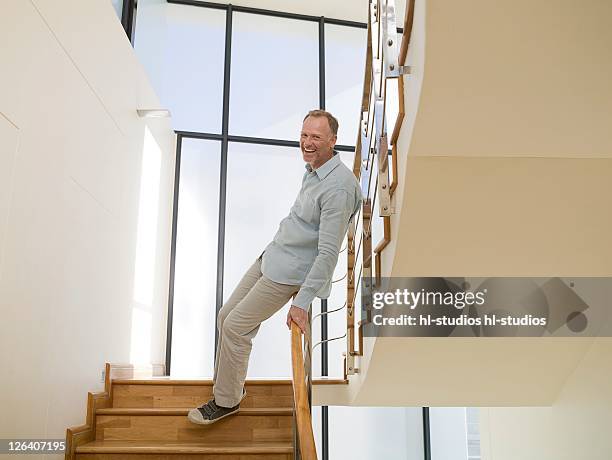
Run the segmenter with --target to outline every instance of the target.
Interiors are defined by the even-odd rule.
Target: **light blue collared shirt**
[[[288,215],[280,223],[279,228],[271,243],[266,247],[263,255],[261,268],[263,275],[271,280],[283,284],[302,285],[292,305],[308,310],[315,297],[328,298],[331,290],[331,280],[338,258],[341,244],[347,231],[350,219],[355,215],[362,201],[362,196],[359,184],[351,170],[343,164],[338,154],[335,151],[333,157],[314,171],[307,163],[299,194]]]

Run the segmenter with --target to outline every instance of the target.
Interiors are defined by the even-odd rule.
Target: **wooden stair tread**
[[[183,385],[206,386],[212,386],[213,382],[209,379],[173,379],[167,376],[162,376],[158,377],[152,377],[145,379],[133,378],[113,379],[112,383],[116,385]],[[276,380],[274,379],[254,379],[245,381],[245,385],[292,385],[291,380],[281,379]],[[348,379],[320,377],[312,380],[313,385],[345,385],[349,383]]]
[[[205,458],[211,460],[292,460],[294,451],[292,430],[293,404],[292,381],[286,378],[251,379],[246,381],[247,394],[238,413],[210,426],[202,426],[191,423],[187,417],[189,411],[212,397],[213,383],[211,379],[180,376],[160,376],[163,369],[155,376],[130,371],[114,372],[114,367],[106,363],[104,391],[88,394],[87,425],[67,429],[67,460],[145,460],[192,460]]]
[[[130,415],[134,416],[141,415],[158,415],[162,416],[175,415],[187,415],[190,409],[188,408],[112,408],[100,408],[96,410],[96,415],[110,415],[114,416],[121,415]],[[236,415],[238,416],[243,415],[259,416],[290,415],[294,414],[292,408],[262,408],[257,407],[253,408],[241,408]]]
[[[173,379],[167,376],[163,376],[159,377],[153,377],[145,379],[132,378],[124,379],[113,379],[112,383],[116,385],[183,385],[212,386],[213,382],[209,379]],[[290,385],[292,384],[291,380],[284,379],[274,380],[276,379],[245,380],[245,386],[254,385]]]
[[[319,378],[313,379],[312,382],[313,386],[316,385],[348,385],[349,382],[348,379],[334,378],[321,377]]]
[[[292,443],[288,441],[274,441],[224,442],[201,442],[179,441],[175,442],[146,440],[147,441],[115,440],[97,440],[78,446],[76,450],[77,453],[121,453],[128,454],[132,453],[153,454],[175,453],[188,454],[263,454],[292,453],[293,449]]]

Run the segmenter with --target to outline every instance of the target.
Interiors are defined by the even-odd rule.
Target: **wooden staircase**
[[[167,377],[132,378],[112,378],[113,369],[107,364],[106,392],[89,395],[87,426],[68,429],[66,459],[73,460],[109,460],[113,459],[140,460],[178,460],[185,459],[234,460],[293,459],[293,391],[291,380],[264,380],[246,381],[247,396],[242,402],[239,413],[207,426],[193,424],[187,418],[188,410],[208,401],[212,396],[212,382],[205,380],[174,380]]]

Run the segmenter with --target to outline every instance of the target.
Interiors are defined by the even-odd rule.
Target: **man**
[[[343,164],[334,149],[337,139],[338,121],[329,113],[322,110],[312,110],[304,118],[301,132],[300,145],[306,169],[299,194],[288,215],[283,219],[273,240],[246,273],[218,315],[219,342],[216,353],[213,394],[215,398],[188,413],[189,421],[200,424],[210,424],[238,411],[240,402],[246,395],[244,385],[252,343],[261,323],[283,307],[289,299],[294,298],[287,316],[287,327],[294,321],[304,333],[307,327],[309,306],[316,296],[328,298],[331,288],[331,278],[338,259],[340,247],[348,228],[349,221],[357,211],[362,199],[359,184],[351,170]]]

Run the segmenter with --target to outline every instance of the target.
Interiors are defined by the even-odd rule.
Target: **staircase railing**
[[[343,306],[315,316],[314,320],[346,308],[346,333],[340,336],[320,341],[315,346],[347,337],[344,368],[344,378],[358,372],[354,357],[363,355],[363,328],[371,319],[366,316],[357,320],[356,309],[359,303],[367,312],[372,288],[381,280],[382,266],[381,254],[391,241],[391,216],[395,213],[393,196],[398,184],[397,142],[404,118],[404,76],[410,74],[410,68],[405,65],[413,26],[415,0],[407,0],[401,44],[397,37],[397,24],[395,0],[370,0],[369,9],[367,48],[360,120],[352,171],[360,182],[364,199],[362,207],[349,226],[346,246],[341,252],[347,250],[347,274],[333,282],[346,279],[346,300]],[[372,237],[373,221],[381,219],[383,235],[378,243],[372,248]],[[398,109],[395,119],[389,122],[389,100],[397,97]],[[397,94],[390,94],[388,82],[392,79],[397,79]],[[378,200],[378,213],[374,212]]]
[[[356,322],[357,296],[361,289],[361,311],[368,311],[372,288],[380,281],[382,269],[381,254],[391,241],[391,216],[395,213],[393,196],[398,183],[397,142],[404,116],[404,76],[410,74],[410,68],[405,65],[413,24],[415,0],[408,0],[403,26],[403,36],[400,44],[397,38],[397,24],[395,0],[371,0],[368,24],[368,38],[360,120],[353,166],[353,172],[361,184],[364,199],[362,208],[350,226],[347,238],[347,297],[346,304],[347,348],[345,356],[345,376],[359,372],[354,357],[363,355],[363,328],[371,319],[367,315]],[[372,227],[377,214],[382,219],[383,237],[372,250]],[[390,98],[398,98],[398,112],[395,120],[388,120]],[[397,94],[388,94],[390,79],[397,79]],[[378,213],[374,212],[378,200]]]
[[[366,316],[357,322],[357,333],[355,329],[357,297],[361,287],[361,303],[363,308],[371,298],[371,289],[380,281],[382,270],[381,254],[391,241],[391,217],[395,211],[392,199],[398,184],[397,142],[404,117],[404,76],[410,74],[410,69],[405,63],[408,53],[413,23],[415,0],[407,0],[401,45],[397,38],[397,28],[395,0],[369,0],[369,11],[367,48],[360,120],[352,171],[360,182],[364,198],[362,207],[349,225],[345,249],[347,260],[347,274],[332,282],[336,283],[346,278],[346,301],[342,306],[316,315],[313,319],[321,318],[346,308],[346,334],[323,340],[311,347],[310,328],[305,337],[304,349],[309,355],[316,346],[346,337],[346,349],[344,367],[344,378],[359,371],[355,364],[355,357],[363,355],[363,328],[371,319]],[[295,416],[295,447],[294,458],[307,460],[318,459],[312,428],[310,362],[305,363],[302,347],[301,332],[296,324],[291,324],[293,385]],[[372,249],[372,227],[378,199],[378,216],[382,219],[383,237]],[[398,97],[398,112],[395,120],[389,126],[387,110],[389,97]],[[397,95],[390,95],[388,91],[388,79],[397,79]],[[374,258],[374,273],[372,265]]]
[[[302,333],[296,323],[292,322],[291,327],[292,380],[294,400],[294,418],[295,422],[294,459],[311,460],[317,460],[316,448],[312,426],[311,407],[311,373],[310,352],[311,348],[310,335],[310,326],[308,326],[308,330],[304,337],[304,344],[302,344]]]

